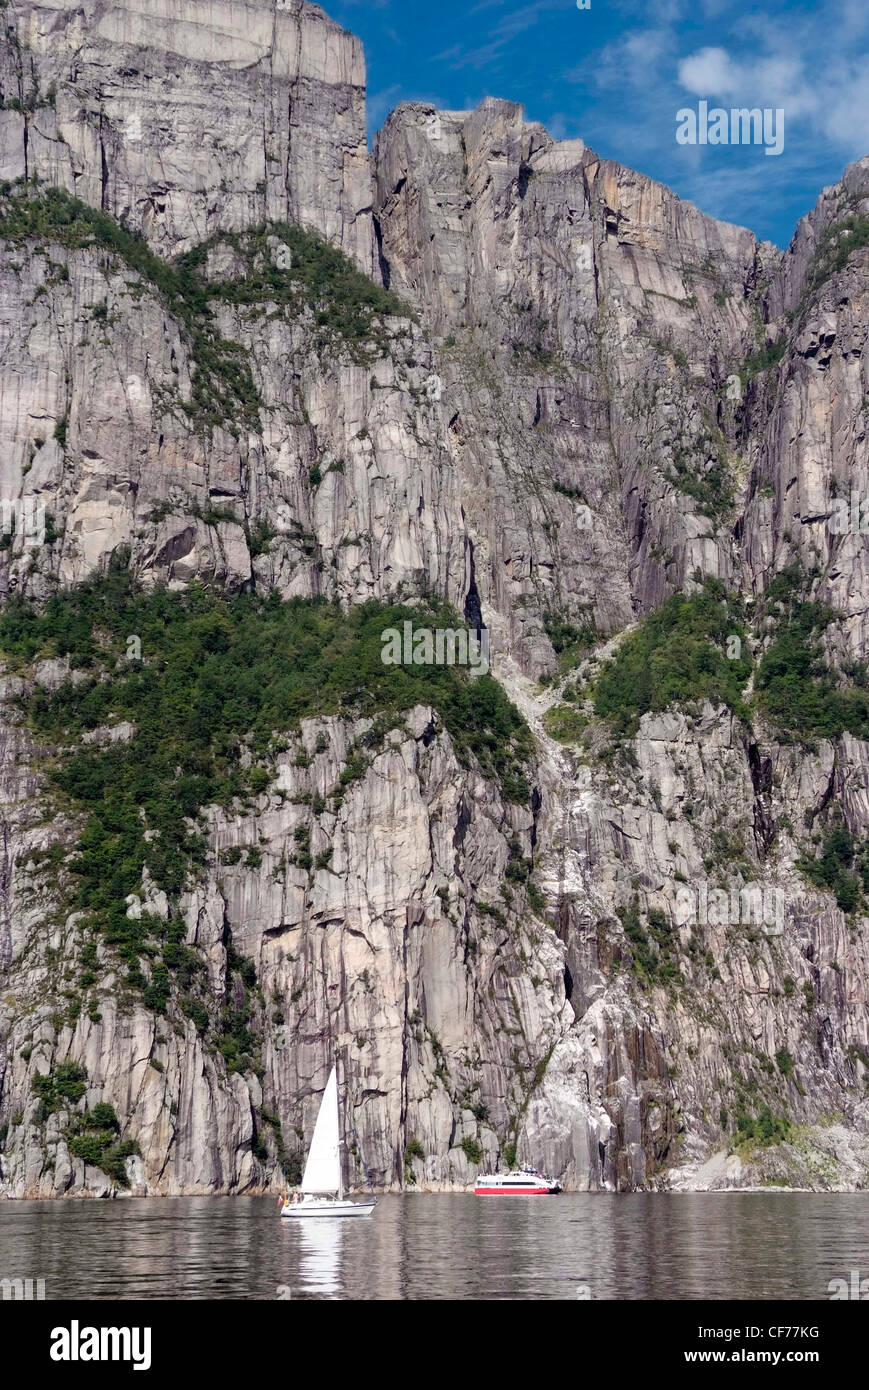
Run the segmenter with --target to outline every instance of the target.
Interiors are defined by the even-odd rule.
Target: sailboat
[[[303,1175],[301,1187],[302,1201],[282,1200],[281,1218],[341,1217],[357,1217],[370,1216],[376,1205],[375,1199],[358,1202],[344,1196],[342,1177],[337,1078],[337,1068],[333,1066],[321,1103]]]

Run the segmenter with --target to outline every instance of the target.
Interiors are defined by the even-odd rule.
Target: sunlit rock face
[[[202,241],[218,230],[235,230],[259,221],[287,219],[315,227],[371,270],[373,249],[370,185],[365,127],[365,62],[360,42],[305,0],[152,0],[63,2],[9,6],[3,13],[8,36],[0,58],[0,80],[7,103],[14,98],[32,110],[4,112],[0,130],[0,178],[24,176],[57,185],[141,229],[156,248],[170,255]]]
[[[851,166],[779,252],[577,142],[557,142],[509,102],[489,100],[473,113],[401,105],[367,151],[361,45],[308,3],[9,3],[0,58],[0,178],[59,187],[139,233],[166,266],[207,241],[195,286],[214,290],[205,337],[182,292],[98,239],[71,246],[59,232],[0,240],[0,475],[3,500],[51,518],[46,543],[31,547],[19,529],[0,550],[0,595],[43,598],[126,555],[142,583],[360,601],[434,595],[491,632],[494,669],[536,737],[530,804],[518,807],[457,751],[433,709],[403,711],[337,810],[322,809],[367,726],[351,719],[305,720],[276,763],[272,783],[246,811],[209,808],[206,863],[177,906],[215,998],[240,991],[233,952],[255,963],[249,1021],[259,1065],[239,1072],[184,1011],[149,1012],[101,945],[96,1009],[68,1015],[86,937],[38,869],[52,843],[73,851],[80,823],[47,810],[46,774],[54,750],[37,745],[20,712],[20,696],[57,689],[69,673],[61,657],[3,668],[0,739],[0,1192],[14,1196],[106,1195],[113,1179],[70,1149],[73,1118],[104,1100],[139,1151],[125,1160],[130,1192],[246,1192],[284,1183],[279,1159],[303,1157],[329,1070],[337,1056],[349,1180],[389,1188],[461,1188],[482,1168],[534,1162],[576,1189],[783,1184],[852,1188],[867,1183],[867,932],[862,914],[846,914],[796,867],[836,807],[858,843],[869,830],[869,744],[848,735],[802,747],[713,703],[644,716],[621,758],[554,742],[544,725],[565,624],[603,654],[670,595],[717,577],[751,600],[795,561],[816,574],[816,596],[837,611],[825,648],[839,663],[867,660],[865,533],[829,524],[839,502],[869,497],[869,251],[827,255],[834,229],[869,210],[869,159]],[[294,262],[280,235],[242,236],[268,222],[301,224],[403,300],[376,314],[367,337],[323,328],[320,305],[281,298],[279,274]],[[216,339],[236,345],[251,385],[215,414],[196,389]],[[733,866],[777,906],[769,922],[708,899]],[[768,1107],[791,1118],[787,1142],[735,1146],[739,1115]],[[38,1080],[70,1062],[86,1071],[85,1094],[42,1115]],[[679,976],[636,966],[657,924]],[[128,911],[166,916],[167,894],[146,876]],[[272,298],[235,292],[256,275],[274,287]],[[312,867],[295,863],[299,827],[309,833]],[[679,889],[696,895],[694,918],[677,914]],[[90,738],[136,739],[122,723]],[[533,865],[535,890],[508,869]]]

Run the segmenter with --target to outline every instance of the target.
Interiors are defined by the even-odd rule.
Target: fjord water
[[[556,1198],[477,1198],[471,1195],[383,1196],[371,1220],[282,1222],[273,1198],[205,1198],[67,1202],[0,1202],[0,1277],[44,1279],[46,1299],[450,1299],[827,1299],[829,1282],[857,1270],[869,1275],[869,1194],[724,1193],[694,1194],[563,1195]]]

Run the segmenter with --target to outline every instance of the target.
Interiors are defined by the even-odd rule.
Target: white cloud
[[[584,64],[565,75],[571,80],[582,81],[591,71],[595,84],[604,88],[620,88],[625,94],[634,90],[648,91],[649,83],[666,60],[674,55],[675,39],[671,31],[663,26],[630,31],[605,46],[596,56],[593,64]]]
[[[869,152],[869,56],[849,71],[842,73],[838,82],[834,84],[822,112],[822,127],[825,135],[851,157],[861,157]]]
[[[790,137],[810,139],[820,133],[849,159],[869,151],[869,16],[848,4],[836,7],[844,27],[833,24],[829,6],[811,22],[800,22],[792,34],[780,25],[755,27],[755,34],[766,41],[766,51],[757,56],[740,57],[722,46],[703,47],[680,60],[676,74],[683,89],[701,98],[745,105],[784,109]]]
[[[795,119],[816,111],[820,103],[818,91],[806,73],[802,60],[786,53],[771,53],[753,60],[738,62],[722,47],[705,47],[681,60],[678,67],[678,80],[685,89],[701,98],[732,101],[745,105],[785,109],[787,119]]]
[[[678,74],[680,83],[693,93],[703,96],[725,96],[733,93],[736,83],[736,77],[733,64],[726,50],[719,47],[706,47],[684,59],[679,63]]]
[[[817,0],[813,8],[787,0],[766,0],[762,8],[710,0],[694,0],[680,12],[636,0],[611,0],[621,10],[637,17],[637,22],[563,73],[577,90],[576,110],[559,103],[569,122],[599,153],[664,179],[713,215],[769,228],[772,206],[787,207],[797,216],[808,210],[822,186],[836,181],[846,163],[869,153],[869,0]],[[785,109],[785,149],[780,160],[759,159],[755,148],[676,146],[676,111],[706,99],[713,106]],[[698,11],[708,17],[698,28]]]

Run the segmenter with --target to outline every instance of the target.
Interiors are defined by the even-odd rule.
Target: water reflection
[[[340,1267],[344,1223],[338,1218],[318,1218],[284,1223],[295,1228],[300,1244],[299,1273],[300,1292],[326,1298],[337,1298],[341,1292]]]
[[[724,1193],[560,1196],[552,1199],[427,1195],[385,1196],[370,1219],[282,1222],[272,1198],[135,1200],[107,1202],[0,1203],[0,1277],[45,1279],[47,1298],[275,1299],[282,1288],[301,1299],[577,1299],[584,1285],[593,1299],[827,1299],[830,1279],[849,1278],[852,1269],[869,1276],[869,1194]]]

